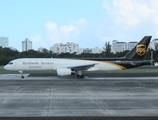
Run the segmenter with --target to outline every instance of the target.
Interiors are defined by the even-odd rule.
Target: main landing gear
[[[77,71],[77,78],[80,79],[84,79],[84,74],[83,76],[82,71]]]
[[[21,73],[21,78],[24,78],[23,71],[19,71],[20,75]]]
[[[84,79],[84,75],[77,75],[77,78],[80,79]]]

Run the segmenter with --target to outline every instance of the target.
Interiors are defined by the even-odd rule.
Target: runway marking
[[[134,81],[134,83],[138,84],[140,88],[141,87],[145,87],[145,85],[138,81]]]
[[[82,87],[82,90],[86,92],[90,98],[94,101],[96,105],[104,111],[107,112],[110,116],[113,115],[109,113],[108,110],[103,107],[102,108],[102,104],[101,106],[96,99],[89,93]]]

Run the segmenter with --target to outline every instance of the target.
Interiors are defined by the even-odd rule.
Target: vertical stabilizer
[[[145,55],[147,51],[148,46],[150,42],[152,36],[145,36],[131,51],[126,54],[124,58],[129,59],[136,59],[143,60]]]

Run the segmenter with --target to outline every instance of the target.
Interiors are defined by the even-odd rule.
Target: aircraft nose
[[[8,68],[6,64],[4,67],[5,70],[8,70]]]

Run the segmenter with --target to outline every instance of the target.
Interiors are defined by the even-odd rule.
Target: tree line
[[[98,58],[115,57],[122,57],[128,53],[129,52],[128,50],[123,52],[119,52],[115,53],[115,54],[111,52],[111,46],[109,42],[106,42],[103,48],[103,52],[99,53],[101,54],[85,53],[78,54],[74,53],[63,53],[59,54],[53,53],[53,52],[46,49],[43,50],[43,52],[41,52],[34,50],[25,51],[21,52],[9,49],[10,48],[4,48],[0,47],[0,65],[5,65],[10,61],[14,59],[21,58],[73,58],[77,59],[88,58]],[[157,50],[153,50],[149,49],[146,54],[145,59],[149,60],[150,58],[151,60],[151,51],[153,51],[153,59],[156,61],[158,61],[158,48]]]

